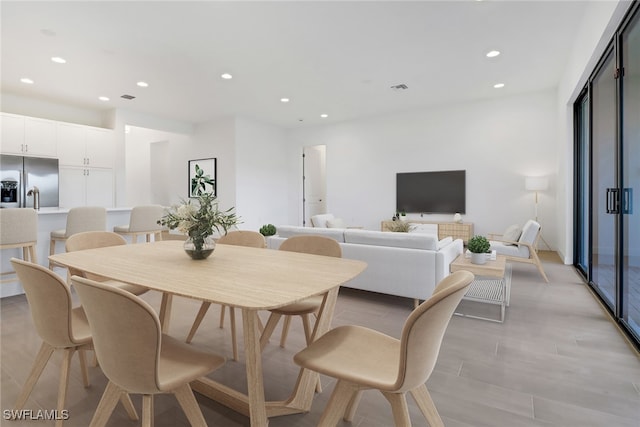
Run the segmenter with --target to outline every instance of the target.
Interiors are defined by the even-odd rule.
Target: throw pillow
[[[517,225],[512,225],[508,227],[505,231],[502,236],[503,240],[514,242],[517,242],[522,232],[522,229],[516,224]]]
[[[327,220],[326,224],[327,228],[346,228],[346,224],[343,219],[339,218],[333,218],[335,219],[331,219]]]

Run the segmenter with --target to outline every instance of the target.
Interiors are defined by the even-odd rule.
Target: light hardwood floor
[[[551,283],[545,285],[533,265],[514,264],[511,302],[503,324],[454,316],[445,335],[437,365],[427,385],[447,427],[490,426],[617,426],[637,427],[640,419],[640,358],[625,340],[572,268],[561,264],[555,258],[546,256],[543,262]],[[1,300],[1,410],[11,409],[40,344],[32,325],[26,300],[22,295]],[[404,320],[413,307],[411,300],[344,289],[340,292],[333,325],[352,324],[365,325],[398,337]],[[277,345],[278,337],[273,336],[263,355],[267,399],[284,399],[295,381],[297,370],[291,361],[293,354],[305,344],[301,325],[294,320],[285,350]],[[211,308],[192,344],[223,353],[230,361],[212,376],[245,390],[242,345],[238,362],[231,361],[231,343],[229,327],[218,329],[218,309]],[[77,361],[73,361],[67,404],[71,419],[64,425],[83,427],[88,425],[106,383],[100,368],[90,368],[91,388],[83,389]],[[353,423],[344,425],[380,427],[393,425],[391,411],[385,399],[375,392],[366,392]],[[52,366],[47,367],[27,405],[29,409],[54,409],[55,405],[60,358],[56,355]],[[333,380],[323,376],[323,393],[316,395],[311,413],[270,419],[270,426],[315,426],[333,388]],[[197,397],[209,426],[249,426],[247,418],[202,397]],[[198,310],[199,302],[176,298],[170,334],[184,339]],[[173,396],[156,397],[156,427],[189,425]],[[135,426],[119,405],[107,426]],[[42,421],[0,421],[1,426],[46,426],[54,423]],[[409,397],[411,418],[415,427],[427,424]],[[149,293],[143,297],[157,309],[160,295]],[[140,411],[140,396],[133,396],[134,403]]]

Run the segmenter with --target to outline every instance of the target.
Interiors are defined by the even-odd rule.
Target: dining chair
[[[114,226],[113,231],[124,236],[131,236],[132,243],[137,243],[138,236],[146,236],[146,242],[150,242],[153,235],[155,241],[162,240],[162,231],[166,228],[158,224],[164,213],[164,207],[160,205],[140,205],[132,208],[130,216],[129,224],[126,225]]]
[[[412,311],[403,327],[401,337],[397,339],[368,328],[352,325],[341,326],[331,330],[294,356],[294,362],[302,367],[337,379],[336,385],[317,426],[336,426],[340,418],[350,422],[355,414],[363,389],[378,389],[391,405],[396,426],[411,426],[405,394],[409,391],[431,427],[444,425],[425,384],[434,368],[445,332],[454,311],[474,278],[473,274],[467,271],[458,271],[446,277],[437,285],[432,296]]]
[[[56,242],[61,241],[65,241],[74,234],[87,231],[102,231],[106,230],[106,209],[103,207],[86,206],[82,207],[71,208],[67,215],[66,224],[66,228],[57,230],[51,231],[50,236],[50,248],[49,255],[55,255]],[[53,269],[57,264],[50,260],[48,268]]]
[[[261,248],[265,248],[266,245],[264,236],[258,232],[245,230],[239,230],[235,231],[231,231],[217,239],[217,244],[223,244]],[[203,302],[187,337],[186,342],[190,344],[194,336],[211,304],[210,302]],[[233,360],[238,361],[238,355],[235,316],[235,311],[233,307],[229,307],[229,313],[231,328],[233,355]],[[224,318],[226,305],[221,305],[220,321],[219,325],[220,329],[224,327]]]
[[[113,232],[105,231],[88,231],[86,232],[76,233],[68,238],[65,243],[65,248],[67,252],[71,252],[83,250],[94,249],[113,246],[126,245],[127,241],[121,236]],[[148,288],[142,286],[120,282],[102,277],[91,273],[78,270],[73,268],[69,268],[69,277],[75,275],[93,280],[98,281],[120,288],[136,295],[140,295],[148,291]]]
[[[92,338],[88,322],[82,307],[73,307],[69,285],[58,275],[52,271],[39,265],[18,259],[12,257],[11,262],[24,289],[30,309],[34,327],[43,341],[28,377],[16,401],[14,408],[17,412],[23,408],[54,351],[59,350],[63,352],[58,391],[57,410],[59,414],[64,410],[69,379],[70,364],[74,353],[78,351],[83,383],[86,388],[90,386],[86,362],[85,350],[92,350]],[[131,419],[137,419],[137,415],[128,395],[122,395],[121,399]],[[56,421],[56,426],[63,426],[62,417]]]
[[[321,306],[323,299],[323,295],[319,295],[313,297],[307,298],[299,302],[275,309],[270,310],[270,315],[262,333],[260,343],[263,350],[281,317],[285,316],[280,343],[281,348],[285,346],[287,336],[291,317],[296,315],[301,317],[302,321],[307,345],[311,343],[312,339],[312,330],[310,320],[310,314],[316,314]],[[342,257],[342,251],[339,243],[335,240],[327,237],[314,235],[299,235],[288,238],[280,245],[279,250],[304,253],[334,257]]]
[[[107,423],[120,396],[125,393],[142,394],[142,426],[152,426],[154,416],[153,399],[155,394],[168,393],[174,394],[191,425],[195,427],[207,426],[189,383],[208,374],[223,365],[225,361],[224,357],[197,349],[163,333],[158,316],[150,305],[135,295],[102,283],[72,275],[71,280],[81,300],[92,332],[94,345],[102,370],[109,380],[89,427],[102,427]]]
[[[18,208],[4,208],[0,210],[0,250],[7,249],[18,248],[22,249],[22,256],[24,260],[37,263],[36,247],[37,241],[38,220],[36,211],[34,209]],[[1,276],[11,275],[15,273],[14,271],[1,272]],[[10,279],[3,279],[0,283],[15,281],[18,279],[12,278]]]

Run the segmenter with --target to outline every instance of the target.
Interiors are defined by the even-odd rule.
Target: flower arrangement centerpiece
[[[189,236],[185,244],[185,251],[194,259],[204,259],[212,253],[215,247],[212,235],[214,231],[225,234],[228,230],[239,222],[233,207],[225,211],[219,210],[217,198],[211,193],[202,192],[195,198],[171,207],[158,223],[171,229],[176,229]]]

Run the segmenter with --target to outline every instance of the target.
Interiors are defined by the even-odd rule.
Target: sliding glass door
[[[636,196],[640,187],[640,17],[636,17],[622,33],[621,39],[622,67],[624,75],[621,81],[622,105],[622,124],[621,128],[622,158],[622,180],[623,178],[621,201],[623,235],[622,240],[623,245],[621,293],[622,302],[621,307],[621,318],[634,333],[640,336],[640,208],[636,202]]]
[[[614,51],[611,47],[592,81],[591,90],[591,149],[592,161],[591,214],[592,225],[591,244],[592,264],[591,279],[595,288],[609,307],[614,311],[616,306],[616,224],[617,178],[617,142],[616,89]]]
[[[575,230],[574,263],[617,321],[640,348],[640,206],[636,196],[640,190],[640,3],[636,3],[616,33],[610,45],[603,55],[582,93],[574,105],[575,117]]]

